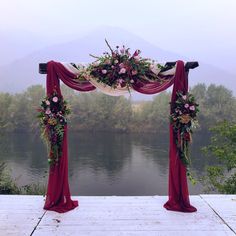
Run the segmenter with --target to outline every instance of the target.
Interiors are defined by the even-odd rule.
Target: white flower
[[[134,83],[134,80],[132,79],[131,78],[130,83]]]
[[[121,68],[119,72],[119,74],[123,74],[126,73],[126,69],[125,68]]]
[[[116,65],[118,62],[117,58],[114,62]]]
[[[52,101],[56,103],[57,101],[58,103],[58,97],[54,96],[56,97],[53,97]]]
[[[140,56],[139,55],[133,57],[137,62],[140,58]]]
[[[104,74],[108,73],[107,72],[107,70],[103,69],[102,72]]]

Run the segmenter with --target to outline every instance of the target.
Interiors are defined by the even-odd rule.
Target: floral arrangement
[[[62,145],[64,134],[64,129],[67,122],[66,116],[70,113],[70,111],[67,106],[67,102],[63,100],[63,97],[58,95],[55,91],[51,95],[46,97],[41,103],[41,107],[38,109],[39,113],[38,117],[40,121],[41,133],[42,138],[44,139],[48,147],[49,151],[49,155],[48,160],[49,164],[57,164],[62,153]]]
[[[91,64],[86,68],[76,68],[80,70],[80,72],[77,79],[82,80],[87,80],[91,77],[95,78],[99,82],[103,83],[114,88],[121,87],[121,88],[125,87],[129,90],[130,87],[139,80],[160,81],[161,83],[163,79],[159,78],[158,74],[164,66],[154,63],[154,61],[140,56],[141,52],[140,50],[136,50],[132,55],[129,51],[131,49],[125,48],[124,44],[122,47],[116,46],[116,50],[113,50],[106,39],[105,41],[111,52],[104,52],[102,56],[98,57],[93,55],[89,55],[97,59]]]
[[[174,130],[174,135],[180,158],[185,166],[187,167],[191,162],[190,158],[189,157],[189,143],[192,142],[192,138],[193,128],[195,128],[196,127],[198,123],[196,118],[199,111],[198,106],[199,106],[195,101],[195,99],[193,95],[188,93],[187,94],[183,94],[180,92],[178,92],[176,101],[172,104],[171,111],[170,120]]]

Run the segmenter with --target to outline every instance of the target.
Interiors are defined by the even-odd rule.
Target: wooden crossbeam
[[[196,61],[192,61],[194,62],[186,62],[185,65],[185,70],[188,71],[190,70],[188,69],[193,69],[199,66],[199,63]],[[47,74],[47,63],[39,63],[39,73],[42,74]],[[166,62],[165,67],[162,71],[162,72],[168,70],[174,66],[176,62]]]

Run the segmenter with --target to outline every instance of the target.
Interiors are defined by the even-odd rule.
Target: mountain
[[[41,36],[31,32],[24,30],[22,30],[18,29],[20,30],[9,31],[5,30],[1,30],[0,33],[1,42],[0,45],[0,50],[1,54],[0,61],[0,66],[6,65],[13,62],[14,60],[19,59],[27,55],[33,51],[43,48],[48,44]]]
[[[38,72],[38,64],[42,62],[46,62],[51,60],[73,62],[90,62],[95,60],[89,56],[90,53],[94,55],[100,55],[105,51],[109,51],[104,41],[105,37],[113,48],[118,44],[122,46],[123,44],[131,48],[131,52],[141,48],[143,57],[147,57],[158,60],[160,62],[181,60],[188,61],[194,60],[176,54],[171,52],[160,49],[139,37],[129,32],[122,29],[110,27],[98,29],[88,34],[84,37],[66,43],[55,45],[36,51],[5,66],[0,66],[0,91],[15,92],[21,91],[34,84],[45,84],[45,75],[40,75]],[[228,88],[232,89],[236,95],[235,77],[227,72],[216,67],[199,62],[200,63],[200,67],[190,71],[189,82],[190,80],[190,87],[198,83],[204,83],[208,84],[212,83],[219,84],[223,84]],[[139,99],[147,98],[148,96],[135,95],[134,98]]]

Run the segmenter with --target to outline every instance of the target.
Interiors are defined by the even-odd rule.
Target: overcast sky
[[[183,55],[198,59],[211,64],[218,65],[222,67],[229,66],[234,67],[236,63],[236,0],[172,0],[167,1],[151,0],[120,0],[118,1],[106,0],[6,0],[1,0],[0,11],[0,31],[26,30],[42,36],[51,44],[71,40],[77,37],[81,36],[95,28],[106,25],[120,27],[138,35],[159,47]]]

